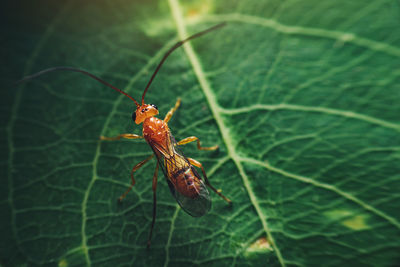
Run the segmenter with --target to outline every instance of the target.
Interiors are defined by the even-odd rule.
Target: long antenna
[[[17,84],[30,80],[47,73],[55,71],[67,71],[78,72],[86,75],[113,89],[118,92],[126,96],[135,102],[136,106],[139,107],[139,105],[137,101],[132,97],[125,92],[115,87],[107,82],[92,74],[86,71],[79,69],[70,67],[58,66],[59,67],[54,67],[46,69],[31,75],[27,76],[20,80],[15,83]]]
[[[205,30],[195,34],[185,39],[178,42],[165,53],[165,54],[158,65],[150,79],[143,93],[142,98],[142,106],[144,103],[144,98],[147,91],[156,75],[166,59],[173,51],[181,46],[186,42],[190,40],[194,39],[219,28],[225,26],[226,22],[223,22]]]

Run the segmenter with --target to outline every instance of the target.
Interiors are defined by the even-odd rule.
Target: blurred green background
[[[0,266],[164,266],[205,265],[214,266],[397,266],[400,262],[400,1],[316,1],[312,0],[262,1],[31,1],[5,2],[2,8],[1,123]],[[219,144],[221,150],[214,152],[198,151],[194,144],[185,145],[184,152],[203,163],[213,184],[235,202],[230,208],[212,192],[213,206],[210,213],[200,218],[192,218],[180,209],[172,197],[161,172],[159,176],[157,219],[150,250],[145,250],[152,214],[152,197],[151,182],[155,161],[150,162],[135,174],[137,183],[120,206],[116,200],[130,184],[130,168],[152,153],[146,142],[138,140],[99,142],[99,135],[112,136],[125,132],[141,133],[141,127],[132,123],[131,116],[134,106],[129,99],[85,76],[74,73],[52,73],[17,87],[13,83],[24,76],[52,66],[70,66],[88,70],[139,99],[152,72],[166,50],[178,40],[223,21],[228,22],[226,27],[195,40],[185,49],[181,48],[168,59],[146,96],[146,102],[157,104],[163,117],[179,96],[183,103],[169,124],[177,140],[194,135],[199,137],[205,146]]]

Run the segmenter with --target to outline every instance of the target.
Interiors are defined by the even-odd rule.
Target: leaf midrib
[[[239,155],[236,151],[229,132],[229,128],[225,124],[221,115],[222,114],[216,99],[206,78],[205,72],[203,70],[199,60],[190,43],[185,43],[183,47],[195,74],[205,95],[218,126],[230,157],[234,162],[239,171],[248,194],[262,224],[264,230],[274,249],[276,255],[282,267],[285,263],[268,226],[267,221],[267,216],[263,213],[254,193],[251,187],[249,179],[244,171],[243,167],[239,159]],[[179,37],[183,40],[188,36],[186,32],[184,20],[180,6],[177,0],[169,0],[170,9],[177,28]]]

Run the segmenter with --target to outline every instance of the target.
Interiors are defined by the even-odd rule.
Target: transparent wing
[[[204,215],[211,209],[211,199],[208,191],[200,176],[184,155],[176,147],[176,142],[172,135],[168,133],[167,139],[170,145],[167,145],[168,149],[157,144],[155,144],[150,141],[149,143],[158,159],[160,167],[163,171],[172,194],[183,210],[193,217],[199,217]]]

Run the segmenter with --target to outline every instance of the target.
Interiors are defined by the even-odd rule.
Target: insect
[[[128,189],[117,200],[122,201],[135,184],[134,172],[136,171],[155,156],[157,159],[154,173],[152,186],[153,194],[153,216],[147,244],[148,248],[151,243],[151,239],[156,217],[156,197],[157,179],[159,167],[161,167],[171,192],[177,202],[183,210],[193,217],[199,217],[204,215],[211,209],[211,199],[208,191],[207,186],[224,200],[230,204],[231,200],[226,197],[218,190],[211,185],[202,164],[194,159],[185,156],[177,147],[181,145],[196,141],[198,150],[216,150],[219,146],[205,147],[201,146],[200,140],[194,136],[186,138],[178,142],[176,142],[168,126],[169,121],[182,102],[179,98],[173,108],[168,112],[163,120],[154,117],[159,113],[157,106],[153,104],[146,104],[144,101],[145,95],[156,75],[165,61],[172,52],[188,41],[224,26],[225,24],[221,23],[191,36],[183,40],[178,42],[167,51],[156,68],[149,81],[142,95],[141,104],[125,92],[117,88],[96,76],[86,71],[80,69],[68,67],[55,67],[43,70],[35,74],[26,77],[16,83],[18,83],[33,79],[43,74],[55,71],[66,71],[79,72],[92,78],[126,96],[132,100],[136,105],[136,109],[132,114],[132,119],[134,123],[139,124],[143,123],[143,135],[139,135],[127,133],[112,137],[100,137],[101,140],[105,140],[136,139],[144,138],[153,151],[153,154],[133,167],[131,171],[131,183]],[[195,169],[195,167],[200,168],[204,177],[204,181]]]

